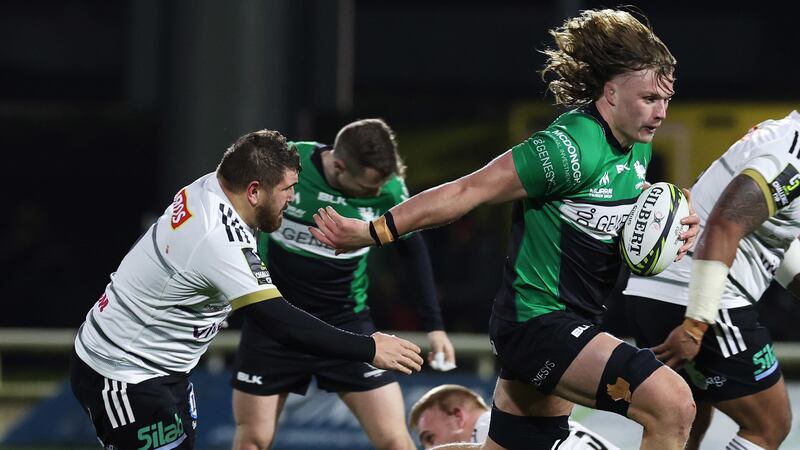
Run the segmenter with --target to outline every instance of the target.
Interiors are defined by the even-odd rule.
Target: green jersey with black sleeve
[[[350,320],[355,316],[368,311],[366,303],[368,282],[367,271],[368,248],[348,253],[336,255],[334,249],[315,239],[308,231],[308,227],[314,225],[313,214],[323,207],[332,206],[342,216],[367,220],[372,220],[408,198],[408,191],[402,178],[394,176],[385,183],[377,196],[359,198],[349,197],[329,185],[325,178],[322,166],[322,152],[331,148],[316,142],[292,142],[299,152],[303,169],[300,173],[293,200],[285,211],[281,227],[271,234],[260,233],[258,246],[261,257],[267,262],[270,272],[276,284],[285,287],[284,297],[296,306],[329,323],[336,325]],[[429,329],[442,329],[441,318],[432,287],[422,306],[424,326]],[[423,252],[427,259],[427,251],[423,246]]]
[[[644,186],[647,167],[651,160],[651,144],[637,143],[628,148],[622,148],[593,103],[560,115],[551,125],[511,149],[516,171],[529,197],[514,203],[510,251],[504,269],[503,281],[492,311],[503,320],[522,322],[553,311],[570,310],[593,320],[604,311],[603,303],[613,288],[621,268],[621,261],[618,249],[619,230]]]

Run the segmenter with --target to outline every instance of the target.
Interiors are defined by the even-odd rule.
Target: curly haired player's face
[[[624,148],[636,143],[646,143],[651,142],[656,131],[666,117],[669,102],[674,92],[672,78],[660,78],[651,68],[620,75],[608,82],[607,95],[612,106],[612,120],[610,124],[615,135]]]
[[[264,232],[271,232],[276,230],[281,226],[283,214],[294,197],[294,187],[297,183],[298,179],[298,174],[293,170],[287,169],[282,180],[265,196],[266,199],[259,198],[259,203],[255,206],[256,222],[258,229]]]

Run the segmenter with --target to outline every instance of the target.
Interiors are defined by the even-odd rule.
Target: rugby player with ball
[[[696,409],[686,382],[646,350],[641,350],[599,330],[596,325],[622,266],[618,231],[645,186],[646,171],[652,157],[651,140],[664,119],[673,90],[674,57],[647,25],[623,10],[587,10],[550,32],[556,46],[544,51],[548,59],[543,71],[558,105],[573,107],[550,124],[473,173],[415,195],[370,222],[345,218],[331,208],[320,209],[314,220],[319,228],[310,229],[317,239],[344,252],[371,245],[387,245],[408,232],[450,223],[483,203],[514,201],[510,247],[500,290],[495,298],[490,323],[490,341],[501,367],[493,399],[490,428],[483,449],[556,449],[569,435],[568,417],[576,403],[617,413],[643,424],[642,449],[683,449]],[[697,216],[679,219],[691,228],[678,237],[687,242],[678,250],[679,257],[689,248],[697,232]]]

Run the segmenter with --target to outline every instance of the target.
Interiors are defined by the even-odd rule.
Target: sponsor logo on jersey
[[[108,299],[106,294],[104,292],[96,304],[98,304],[98,308],[100,312],[103,312],[106,307],[107,307],[109,303],[109,299]]]
[[[192,215],[187,206],[187,198],[186,189],[184,188],[175,195],[171,208],[172,212],[171,217],[171,226],[174,231],[192,217]]]
[[[321,201],[334,204],[347,205],[347,202],[345,198],[340,196],[335,196],[329,193],[325,192],[319,192],[318,196],[318,200]]]
[[[575,184],[580,183],[582,175],[581,170],[580,158],[577,153],[577,149],[568,135],[560,130],[557,129],[552,132],[566,148],[568,161],[565,161],[566,165],[571,169],[572,174]]]
[[[600,181],[600,186],[604,186],[608,184],[610,181],[609,175],[606,171]]]
[[[598,198],[609,199],[613,197],[613,188],[590,188],[589,195],[594,198]]]
[[[592,234],[597,238],[602,239],[612,238],[617,235],[620,228],[625,222],[634,203],[627,205],[605,206],[594,204],[588,204],[565,201],[560,210],[563,216]],[[599,232],[599,235],[592,232]]]
[[[297,218],[301,218],[306,214],[306,210],[296,207],[292,205],[288,205],[287,209],[284,211],[284,215],[291,216]]]
[[[543,139],[536,138],[531,141],[535,146],[536,151],[541,163],[547,185],[545,192],[549,193],[555,185],[555,174],[550,155]]]
[[[546,360],[544,364],[539,370],[534,378],[531,379],[531,383],[538,387],[542,384],[556,366],[556,364],[550,360]]]
[[[238,371],[236,376],[237,380],[245,383],[263,385],[262,378],[264,376],[259,376],[245,373],[240,371]]]
[[[344,253],[340,255],[336,255],[334,249],[318,240],[308,231],[308,226],[289,219],[283,220],[280,230],[270,233],[270,238],[281,245],[287,248],[299,250],[328,258],[339,259],[351,259],[365,254],[369,252],[369,247],[352,252]]]
[[[590,328],[590,325],[582,325],[577,327],[570,333],[570,334],[576,338],[578,338],[583,332],[589,328]]]
[[[198,339],[209,339],[214,337],[223,327],[225,321],[224,319],[219,322],[214,324],[203,327],[193,326],[193,336]]]
[[[251,271],[257,280],[259,285],[268,284],[272,284],[271,277],[264,262],[260,258],[255,250],[249,247],[244,247],[242,251]]]
[[[177,444],[179,439],[182,441],[186,438],[181,420],[177,413],[174,416],[175,423],[168,422],[165,425],[163,421],[148,425],[138,429],[137,433],[138,441],[144,445],[139,446],[137,450],[146,450],[158,448],[173,443]]]
[[[793,165],[789,164],[770,184],[770,188],[772,192],[772,196],[777,207],[780,208],[785,207],[800,195],[800,175],[797,170]]]
[[[646,177],[646,174],[647,168],[637,160],[634,164],[634,169],[638,178],[643,181]]]
[[[380,214],[371,207],[358,207],[357,209],[360,216],[364,221],[370,221],[376,218]]]

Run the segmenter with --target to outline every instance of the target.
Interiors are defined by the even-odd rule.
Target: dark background
[[[473,170],[514,143],[507,132],[508,108],[521,102],[550,102],[535,71],[544,63],[540,51],[549,40],[547,31],[581,9],[617,4],[575,1],[446,1],[256,0],[212,1],[4,0],[0,5],[0,140],[3,151],[3,189],[10,200],[2,226],[0,257],[5,309],[0,327],[77,327],[102,291],[112,271],[146,225],[165,208],[178,188],[214,169],[223,150],[239,135],[260,128],[278,129],[292,140],[311,139],[331,143],[339,127],[356,118],[380,116],[393,125],[409,167],[408,183],[412,193]],[[675,101],[791,101],[799,98],[798,7],[696,2],[643,2],[641,8],[679,61]],[[480,208],[452,226],[423,233],[429,243],[446,322],[452,331],[485,331],[491,299],[496,289],[505,252],[508,207]],[[378,325],[389,329],[415,329],[419,322],[406,302],[413,293],[391,250],[373,251],[371,303]],[[762,305],[764,319],[777,339],[800,339],[800,330],[788,328],[800,315],[797,304],[777,289]]]

